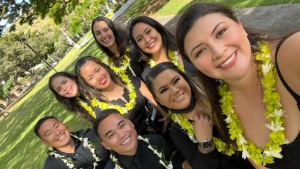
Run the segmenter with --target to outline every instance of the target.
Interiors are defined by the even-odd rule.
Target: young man
[[[34,130],[35,134],[40,138],[42,143],[46,145],[51,146],[49,150],[49,154],[44,166],[44,169],[61,169],[78,168],[82,168],[86,169],[91,168],[103,169],[109,156],[109,152],[102,147],[100,143],[100,139],[96,133],[93,129],[82,130],[72,133],[70,131],[66,126],[53,116],[47,116],[40,119],[36,124]]]
[[[147,135],[142,137],[137,135],[137,133],[132,122],[121,115],[117,110],[113,109],[107,109],[102,111],[100,116],[96,120],[94,127],[101,139],[101,143],[103,147],[111,151],[111,159],[106,163],[105,169],[121,168],[128,169],[163,169],[170,164],[168,162],[170,154],[166,143],[162,137],[158,135]]]

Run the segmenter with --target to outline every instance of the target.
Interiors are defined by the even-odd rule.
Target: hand
[[[161,134],[164,134],[165,133],[167,128],[171,121],[170,115],[166,114],[166,116],[165,114],[163,118],[158,120],[160,122],[164,122],[163,128],[161,132]]]
[[[200,142],[204,140],[211,139],[212,139],[212,127],[213,125],[212,120],[208,115],[200,113],[196,114],[194,114],[193,119],[194,123],[193,121],[192,123],[194,130],[194,134],[198,142]]]

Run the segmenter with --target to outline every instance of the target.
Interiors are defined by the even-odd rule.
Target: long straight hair
[[[104,96],[101,90],[95,88],[87,83],[82,76],[80,72],[80,70],[84,64],[88,61],[92,61],[98,64],[102,67],[109,73],[110,77],[114,83],[121,86],[126,88],[126,84],[120,80],[120,78],[105,64],[98,59],[94,57],[90,56],[85,56],[77,60],[75,67],[75,72],[83,86],[92,93],[93,97],[94,97],[101,101],[109,103],[107,102],[109,102],[107,98],[107,97]],[[91,97],[90,99],[92,99]]]
[[[215,3],[196,3],[187,9],[178,21],[176,29],[176,42],[179,52],[187,61],[191,62],[188,56],[185,51],[184,46],[184,41],[187,34],[192,27],[198,19],[208,14],[213,13],[219,13],[227,17],[237,23],[239,22],[233,10],[228,7],[221,4]],[[227,143],[227,147],[230,143],[236,145],[235,141],[232,141],[229,136],[228,131],[227,125],[224,120],[226,118],[223,114],[219,104],[220,96],[217,89],[220,83],[214,79],[204,74],[200,71],[198,71],[199,79],[203,87],[206,94],[212,110],[211,111],[215,113],[215,119],[217,128],[220,136],[223,141]],[[263,40],[272,43],[278,43],[280,37],[271,34],[266,31],[261,29],[251,28],[245,28],[245,30],[248,34],[248,39],[250,43],[252,52],[260,51],[259,50],[258,42]]]
[[[51,91],[59,102],[64,105],[67,109],[68,110],[73,112],[77,112],[86,120],[91,121],[89,122],[94,122],[94,120],[82,106],[80,106],[76,98],[76,97],[71,98],[67,98],[58,94],[55,90],[52,85],[53,80],[57,77],[65,77],[70,79],[74,81],[76,84],[79,90],[80,94],[79,98],[85,101],[87,101],[86,98],[89,94],[90,96],[90,92],[83,87],[83,86],[79,81],[78,77],[70,73],[66,72],[57,72],[50,77],[48,82],[48,86]]]
[[[109,57],[111,58],[116,66],[119,66],[115,56],[114,55],[108,48],[100,44],[96,38],[93,27],[94,27],[95,23],[102,21],[104,21],[112,31],[115,37],[115,40],[117,44],[118,51],[120,52],[120,56],[127,54],[126,48],[129,44],[129,37],[128,32],[121,28],[119,26],[109,19],[103,16],[99,16],[94,19],[93,20],[91,26],[92,33],[96,43],[101,50]]]
[[[131,20],[129,27],[129,35],[131,43],[145,55],[149,58],[153,57],[151,55],[151,54],[145,52],[140,49],[135,40],[133,36],[133,28],[137,23],[141,23],[141,22],[149,25],[155,29],[159,32],[162,38],[163,45],[166,51],[166,56],[169,57],[168,54],[168,50],[176,51],[177,49],[175,41],[175,38],[173,34],[165,28],[165,27],[155,20],[149,17],[145,16],[139,16]]]

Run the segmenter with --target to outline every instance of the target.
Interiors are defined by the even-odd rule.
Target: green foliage
[[[10,91],[13,86],[13,83],[14,79],[12,78],[10,78],[4,85],[0,86],[0,99],[3,100],[8,96]]]
[[[114,13],[115,12],[110,12],[106,14],[105,17],[109,18],[110,19],[113,17]]]

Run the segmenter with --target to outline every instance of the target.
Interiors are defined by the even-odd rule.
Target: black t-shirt
[[[58,154],[67,158],[70,158],[75,166],[79,166],[82,168],[86,169],[93,168],[93,164],[94,160],[91,152],[89,148],[85,148],[82,141],[81,141],[76,138],[72,137],[75,143],[75,149],[74,153],[65,153],[58,150],[54,148],[52,149]],[[100,141],[100,139],[97,135],[93,129],[89,129],[85,130],[80,130],[76,132],[72,132],[72,135],[76,135],[77,137],[84,138],[88,138],[88,140],[92,142],[92,143],[95,147],[96,151],[95,152],[98,158],[102,159],[96,164],[98,164],[96,168],[99,169],[103,169],[106,163],[109,158],[109,152],[101,146]],[[49,154],[46,160],[44,167],[44,169],[69,169],[65,162],[64,163],[60,157],[56,158],[55,155],[51,155]]]

